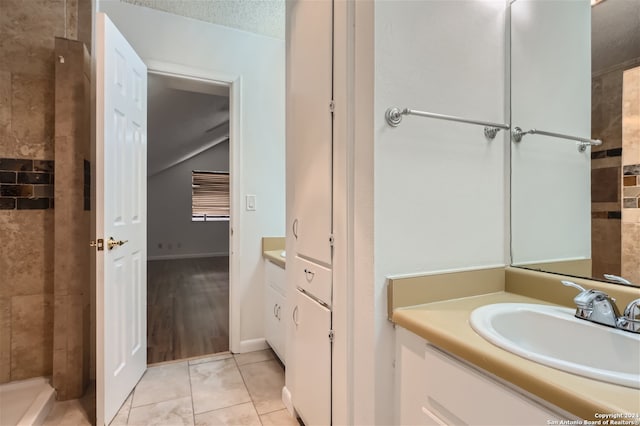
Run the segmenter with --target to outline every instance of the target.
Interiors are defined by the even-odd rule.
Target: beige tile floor
[[[174,362],[148,368],[144,375],[113,420],[110,426],[135,425],[267,425],[298,426],[298,422],[289,415],[281,400],[281,391],[284,384],[284,369],[270,349],[240,355],[222,354],[193,360]],[[89,418],[77,401],[57,402],[45,422],[46,426],[66,425],[73,426],[90,425]]]

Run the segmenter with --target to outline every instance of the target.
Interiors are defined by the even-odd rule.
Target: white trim
[[[239,345],[239,351],[230,351],[233,353],[244,353],[258,351],[270,348],[265,338],[258,338],[256,339],[250,339],[241,341]]]
[[[229,260],[229,341],[230,351],[234,353],[242,353],[242,343],[240,339],[241,309],[240,311],[241,296],[238,290],[240,274],[240,261],[238,256],[233,254],[240,252],[240,227],[242,212],[240,203],[242,191],[242,170],[241,166],[242,150],[242,107],[241,103],[242,87],[242,77],[238,75],[232,75],[216,70],[202,69],[164,61],[147,58],[143,58],[148,68],[148,72],[163,75],[229,86],[230,116],[229,145],[230,200],[231,212],[230,223]]]
[[[292,396],[290,391],[289,390],[286,386],[286,385],[282,388],[281,397],[282,401],[290,415],[296,419],[297,415],[293,406]]]
[[[195,253],[177,254],[173,254],[152,256],[148,256],[147,259],[149,261],[164,260],[189,259],[198,258],[221,257],[229,256],[229,252],[213,252],[209,253]]]

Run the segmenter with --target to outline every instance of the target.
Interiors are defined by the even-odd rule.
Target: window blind
[[[192,171],[192,221],[199,221],[229,219],[229,206],[230,202],[229,189],[229,172],[198,171]]]

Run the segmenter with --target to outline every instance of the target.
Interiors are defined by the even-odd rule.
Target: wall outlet
[[[254,195],[246,195],[246,210],[249,211],[255,211],[256,209],[256,196]]]

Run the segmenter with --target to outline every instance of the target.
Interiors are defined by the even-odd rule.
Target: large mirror
[[[514,0],[511,4],[511,126],[522,130],[522,136],[511,140],[511,249],[513,265],[534,269],[605,280],[605,274],[621,277],[640,286],[640,0]]]

